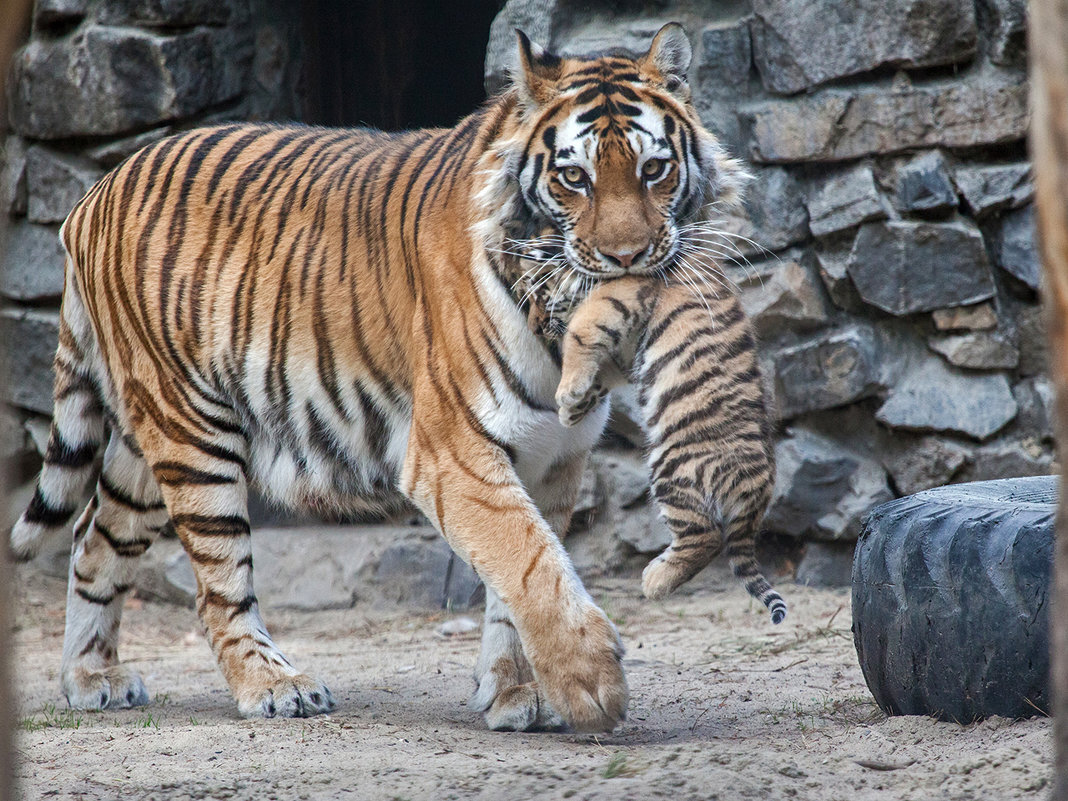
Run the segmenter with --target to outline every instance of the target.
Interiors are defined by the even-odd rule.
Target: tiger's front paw
[[[336,705],[330,691],[322,682],[303,674],[296,674],[276,680],[267,687],[248,691],[237,696],[239,713],[245,717],[308,717],[332,711]]]
[[[567,427],[574,426],[596,408],[608,393],[608,390],[592,377],[586,376],[580,378],[562,378],[555,397],[558,408],[558,414],[561,424]]]
[[[70,707],[76,709],[96,710],[134,707],[149,704],[149,696],[140,675],[125,666],[115,665],[102,670],[95,671],[79,668],[64,671],[62,682],[63,690]]]
[[[592,605],[584,615],[581,624],[559,638],[560,652],[552,655],[537,673],[541,687],[551,703],[567,724],[577,731],[590,732],[605,732],[613,730],[625,717],[628,700],[628,689],[621,662],[624,651],[618,632],[600,609]]]

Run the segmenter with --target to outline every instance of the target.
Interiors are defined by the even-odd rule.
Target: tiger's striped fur
[[[647,454],[654,494],[661,516],[675,535],[672,544],[647,566],[643,574],[643,592],[650,598],[663,598],[706,566],[725,546],[735,575],[742,579],[748,592],[769,608],[774,624],[785,619],[786,605],[760,572],[755,557],[755,535],[770,499],[775,474],[768,419],[753,335],[736,295],[705,281],[663,283],[653,278],[626,277],[603,283],[591,291],[572,316],[563,339],[562,377],[556,395],[561,423],[570,427],[580,422],[625,375],[633,377],[648,439]]]
[[[67,524],[85,482],[96,479],[94,497],[75,527],[62,670],[63,687],[72,706],[95,708],[145,703],[145,686],[117,655],[119,615],[139,557],[170,520],[192,561],[197,583],[197,608],[221,670],[244,715],[308,715],[330,710],[334,702],[324,684],[296,670],[268,636],[253,589],[247,493],[250,481],[284,504],[351,511],[387,505],[397,489],[414,502],[488,586],[486,618],[474,703],[493,728],[530,728],[562,719],[579,730],[608,730],[624,717],[627,699],[618,634],[579,581],[557,535],[566,530],[586,457],[607,419],[605,403],[570,430],[560,425],[554,401],[560,366],[531,330],[502,277],[515,265],[513,242],[551,225],[583,287],[596,278],[671,271],[688,222],[734,194],[743,174],[701,125],[684,82],[691,51],[681,27],[668,25],[644,55],[562,58],[546,54],[519,34],[520,67],[513,88],[452,128],[393,133],[284,126],[229,125],[178,134],[142,150],[103,178],[72,211],[60,233],[68,255],[60,329],[53,429],[36,495],[11,534],[14,553],[28,558],[48,531]],[[105,450],[98,476],[93,458]]]

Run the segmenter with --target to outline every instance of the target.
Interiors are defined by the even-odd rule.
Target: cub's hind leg
[[[470,704],[472,708],[483,713],[489,729],[519,731],[560,729],[565,722],[552,707],[534,679],[533,671],[525,653],[509,608],[487,584],[486,589],[486,606],[480,652],[475,671],[475,679],[478,686]],[[587,454],[582,453],[551,467],[540,481],[530,482],[532,498],[556,535],[562,540],[566,534],[581,484]]]
[[[75,527],[69,576],[66,622],[61,673],[64,692],[71,707],[93,709],[137,706],[148,702],[148,695],[140,676],[118,661],[118,638],[123,602],[134,580],[138,559],[148,548],[167,522],[167,513],[158,486],[145,460],[117,433],[112,432],[94,495]]]
[[[248,443],[232,412],[204,397],[203,401],[218,406],[209,414],[194,408],[186,414],[165,414],[147,393],[138,393],[137,403],[144,409],[139,416],[139,439],[160,486],[175,529],[191,561],[197,584],[196,606],[218,664],[238,704],[239,712],[246,717],[303,717],[328,712],[336,705],[329,690],[319,681],[298,671],[274,644],[261,617],[253,589],[251,539],[247,508],[247,477]]]

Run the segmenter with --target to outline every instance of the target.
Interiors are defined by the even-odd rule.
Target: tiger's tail
[[[91,358],[96,349],[96,342],[85,307],[73,277],[72,262],[68,256],[65,287],[59,325],[59,343],[54,363],[55,372],[53,417],[43,465],[31,501],[11,531],[9,545],[12,557],[17,561],[27,561],[36,555],[45,541],[68,524],[77,511],[89,483],[97,478],[99,471],[98,455],[104,441],[104,404],[98,380],[92,368]]]

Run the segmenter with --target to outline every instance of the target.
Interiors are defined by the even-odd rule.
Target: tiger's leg
[[[71,707],[93,709],[137,706],[148,702],[148,695],[140,676],[119,662],[117,647],[122,606],[134,579],[138,560],[155,539],[169,519],[158,486],[146,462],[114,431],[107,446],[95,494],[75,527],[69,577],[66,622],[61,673],[63,689]]]
[[[246,468],[249,446],[234,414],[219,407],[212,419],[228,423],[207,434],[203,424],[196,431],[181,429],[158,408],[141,416],[139,438],[161,488],[175,529],[191,561],[197,584],[196,606],[218,664],[236,700],[241,714],[247,717],[303,717],[328,712],[336,706],[330,692],[323,683],[298,671],[274,644],[261,617],[253,588],[250,526],[248,521]],[[162,421],[166,431],[146,422],[149,418]],[[145,405],[153,403],[144,393],[138,400]]]
[[[480,654],[475,669],[475,677],[478,687],[469,706],[483,713],[488,727],[495,730],[559,729],[565,723],[539,689],[508,608],[488,585],[486,591],[486,606]],[[564,463],[553,465],[541,481],[531,483],[532,499],[561,541],[568,529],[586,461],[586,453],[569,457]]]

